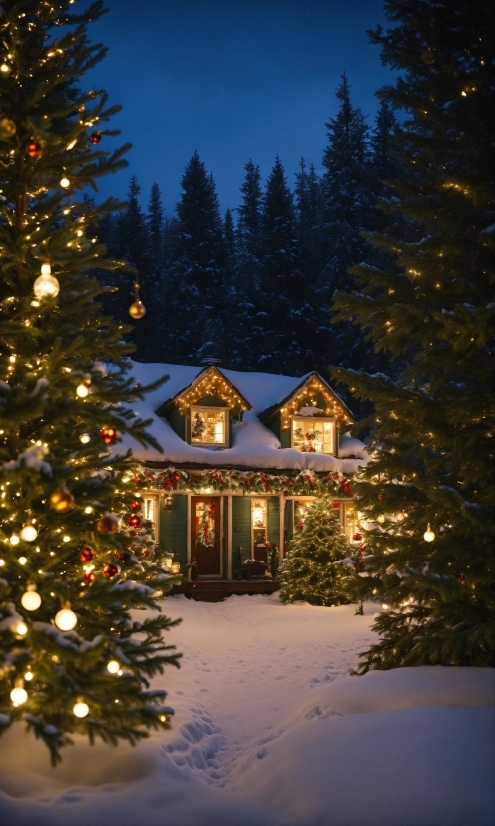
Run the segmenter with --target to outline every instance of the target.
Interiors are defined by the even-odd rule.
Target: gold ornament
[[[16,132],[17,127],[14,121],[5,116],[0,119],[0,138],[7,139],[13,136]]]
[[[63,513],[68,511],[73,507],[75,500],[73,496],[65,486],[62,486],[50,495],[50,505],[56,512]]]
[[[146,309],[141,301],[137,300],[130,305],[129,309],[129,313],[131,317],[135,319],[139,319],[143,317],[146,313]]]
[[[139,294],[139,288],[140,286],[137,278],[134,284],[135,297],[135,301],[130,305],[129,309],[129,313],[131,317],[137,320],[143,317],[146,313],[146,309],[140,299]]]

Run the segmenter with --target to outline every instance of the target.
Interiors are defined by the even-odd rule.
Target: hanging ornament
[[[119,672],[120,670],[120,663],[116,660],[110,660],[107,665],[107,668],[110,673],[115,674]]]
[[[38,535],[38,531],[32,523],[33,522],[29,522],[25,525],[24,525],[20,532],[20,536],[22,540],[28,542],[32,542],[36,539]]]
[[[137,514],[133,514],[128,518],[127,523],[130,527],[137,527],[141,524],[141,520],[139,516]]]
[[[89,137],[89,141],[93,144],[97,144],[101,142],[102,138],[102,136],[100,132],[93,132]]]
[[[90,392],[90,380],[86,380],[78,385],[76,389],[76,393],[78,397],[83,398],[87,397]]]
[[[114,514],[110,512],[106,512],[100,519],[97,526],[98,531],[102,533],[108,533],[113,534],[118,532],[119,528],[119,518]]]
[[[142,503],[138,500],[133,500],[131,503],[131,510],[134,511],[138,511],[141,509],[142,505]]]
[[[92,582],[96,581],[97,577],[95,573],[91,571],[92,572],[86,572],[83,577],[84,582],[87,584],[91,584]]]
[[[140,299],[139,294],[139,288],[140,286],[137,278],[134,284],[135,298],[134,302],[130,305],[129,309],[129,313],[131,317],[137,320],[142,318],[146,313],[146,309]]]
[[[21,603],[24,608],[29,611],[33,611],[38,609],[41,604],[41,598],[37,591],[35,585],[27,585],[27,591],[21,596]]]
[[[10,697],[14,706],[18,706],[23,704],[28,700],[28,695],[25,689],[20,686],[16,686],[10,693]]]
[[[83,718],[87,716],[89,712],[89,706],[81,700],[77,701],[73,708],[73,712],[75,716],[79,718]]]
[[[426,542],[430,542],[434,541],[435,537],[435,533],[431,530],[430,524],[428,523],[426,532],[424,533],[424,537],[423,537]]]
[[[118,574],[121,570],[119,566],[113,563],[107,563],[104,567],[102,571],[103,575],[107,578],[112,578]]]
[[[16,132],[17,128],[15,122],[8,117],[4,116],[5,117],[0,118],[0,138],[7,139],[13,136]]]
[[[89,562],[94,558],[94,554],[92,550],[88,547],[85,547],[80,551],[79,556],[80,561],[85,563]]]
[[[41,145],[37,140],[32,139],[26,146],[26,153],[30,158],[35,159],[41,157],[43,150]]]
[[[80,442],[84,444],[86,444],[91,440],[91,436],[87,433],[83,433],[79,438]]]
[[[117,439],[119,435],[117,429],[111,426],[104,426],[100,431],[100,436],[102,440],[106,445],[110,445],[114,444]]]
[[[58,628],[63,631],[70,631],[76,626],[77,622],[77,616],[71,609],[66,607],[62,609],[56,614],[55,619],[55,623]]]
[[[59,282],[55,276],[51,275],[51,268],[49,263],[44,263],[41,268],[41,275],[34,281],[33,288],[34,292],[37,299],[41,300],[45,298],[54,298],[59,294],[60,288]]]
[[[65,175],[60,181],[60,186],[63,188],[68,188],[70,185],[70,181]]]
[[[61,486],[50,495],[50,505],[56,512],[63,513],[68,511],[73,507],[75,500],[73,496],[65,486]]]
[[[431,50],[427,49],[421,53],[421,58],[425,64],[430,65],[434,63],[435,61],[435,56],[434,54]]]
[[[359,541],[362,539],[362,535],[359,533],[355,533],[352,538],[354,542],[355,541]]]
[[[15,628],[15,631],[18,635],[23,636],[27,634],[28,628],[26,624],[22,621],[20,621]]]

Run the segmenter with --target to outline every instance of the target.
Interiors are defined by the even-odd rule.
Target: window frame
[[[228,448],[230,439],[229,425],[230,421],[229,415],[230,410],[227,406],[207,405],[193,405],[190,407],[189,422],[189,442],[193,447],[216,448]],[[207,413],[210,412],[222,413],[224,418],[224,442],[205,442],[193,440],[192,432],[193,424],[193,418],[196,412],[203,412]]]
[[[320,455],[328,455],[337,457],[337,426],[335,417],[327,416],[299,416],[295,415],[290,417],[290,444],[293,449],[306,453],[310,453],[312,451],[301,451],[294,443],[294,423],[299,423],[303,429],[306,423],[311,423],[313,424],[317,422],[322,424],[329,423],[332,425],[332,439],[331,448],[334,449],[330,452],[321,451]],[[324,447],[324,443],[322,440],[322,444]]]

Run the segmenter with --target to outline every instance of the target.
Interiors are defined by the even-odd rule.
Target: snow
[[[183,617],[183,623],[166,636],[184,655],[180,671],[171,668],[153,681],[152,690],[168,689],[167,699],[176,710],[171,731],[156,733],[134,749],[124,744],[115,749],[99,744],[91,747],[75,736],[76,745],[65,750],[62,766],[52,769],[44,746],[16,725],[0,739],[0,822],[6,826],[88,826],[302,826],[487,826],[495,821],[494,669],[433,667],[407,668],[355,677],[349,673],[374,636],[369,627],[377,606],[365,605],[365,616],[355,615],[355,606],[320,608],[304,604],[284,605],[274,596],[231,597],[223,603],[196,603],[181,596],[166,599],[164,609],[171,618]],[[146,611],[135,611],[136,619],[145,619]]]
[[[140,385],[145,386],[166,375],[170,376],[169,380],[157,390],[147,394],[145,401],[137,403],[135,414],[144,419],[152,418],[149,430],[164,450],[163,454],[152,448],[144,448],[128,436],[123,437],[121,448],[132,448],[135,458],[141,461],[168,461],[172,465],[193,463],[207,467],[241,467],[275,469],[309,469],[322,472],[336,471],[352,475],[366,458],[363,444],[358,440],[354,440],[360,447],[360,453],[353,453],[357,458],[338,458],[323,454],[305,453],[289,448],[280,449],[280,443],[273,431],[261,423],[258,416],[261,412],[284,399],[301,384],[305,377],[297,378],[257,372],[248,373],[219,369],[252,406],[251,410],[245,413],[242,422],[233,425],[233,446],[222,451],[189,445],[180,438],[164,418],[154,413],[167,400],[173,397],[189,385],[203,368],[155,363],[147,364],[132,362],[130,371]]]
[[[52,475],[52,470],[51,465],[44,461],[44,457],[49,453],[48,447],[40,444],[34,444],[19,455],[17,459],[3,463],[2,468],[5,471],[12,471],[24,467],[38,471],[47,475]]]

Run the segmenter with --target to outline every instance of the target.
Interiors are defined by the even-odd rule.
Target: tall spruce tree
[[[377,619],[374,626],[382,638],[365,653],[362,669],[424,664],[495,666],[495,540],[493,519],[495,491],[493,452],[494,371],[493,360],[495,310],[493,265],[495,214],[494,158],[495,110],[495,37],[491,8],[480,0],[387,0],[385,7],[391,27],[370,32],[371,41],[382,46],[382,61],[401,73],[395,84],[380,90],[379,98],[405,114],[400,130],[401,177],[391,182],[397,210],[415,230],[404,237],[390,232],[371,235],[376,250],[386,252],[385,265],[379,269],[363,265],[352,268],[359,281],[356,293],[339,293],[336,304],[341,318],[353,317],[374,347],[408,363],[395,380],[361,371],[334,370],[334,376],[351,384],[357,396],[374,402],[375,414],[360,425],[371,432],[367,439],[372,457],[355,488],[361,510],[377,527],[367,533],[373,556],[368,584],[390,608]],[[385,266],[391,252],[395,258],[394,267]]]
[[[213,178],[195,151],[184,172],[181,183],[182,191],[177,207],[177,221],[170,263],[165,273],[164,294],[164,315],[160,326],[168,331],[165,356],[167,361],[189,364],[197,363],[199,353],[214,328],[217,351],[214,355],[221,358],[224,354],[224,324],[227,283],[227,255],[224,241],[217,194]]]
[[[2,194],[0,209],[0,362],[3,379],[0,383],[0,571],[0,735],[15,721],[21,721],[49,746],[54,762],[73,732],[114,744],[123,739],[135,743],[152,728],[166,727],[169,716],[162,691],[149,691],[149,679],[168,663],[178,664],[161,637],[171,623],[164,615],[135,623],[130,609],[157,607],[159,592],[146,583],[151,571],[128,549],[129,538],[119,526],[139,504],[133,493],[132,457],[109,453],[121,434],[130,434],[143,445],[157,444],[126,403],[142,397],[132,378],[126,377],[122,359],[129,350],[121,341],[125,328],[100,315],[97,299],[103,288],[87,272],[93,268],[121,269],[120,263],[104,258],[105,249],[88,230],[119,204],[111,198],[98,207],[79,195],[103,175],[123,168],[125,147],[110,152],[106,145],[113,132],[104,126],[118,107],[108,108],[106,92],[79,89],[78,80],[105,55],[104,47],[89,44],[86,24],[101,17],[103,6],[97,1],[77,15],[72,0],[3,0],[2,9],[0,112],[0,182]]]

